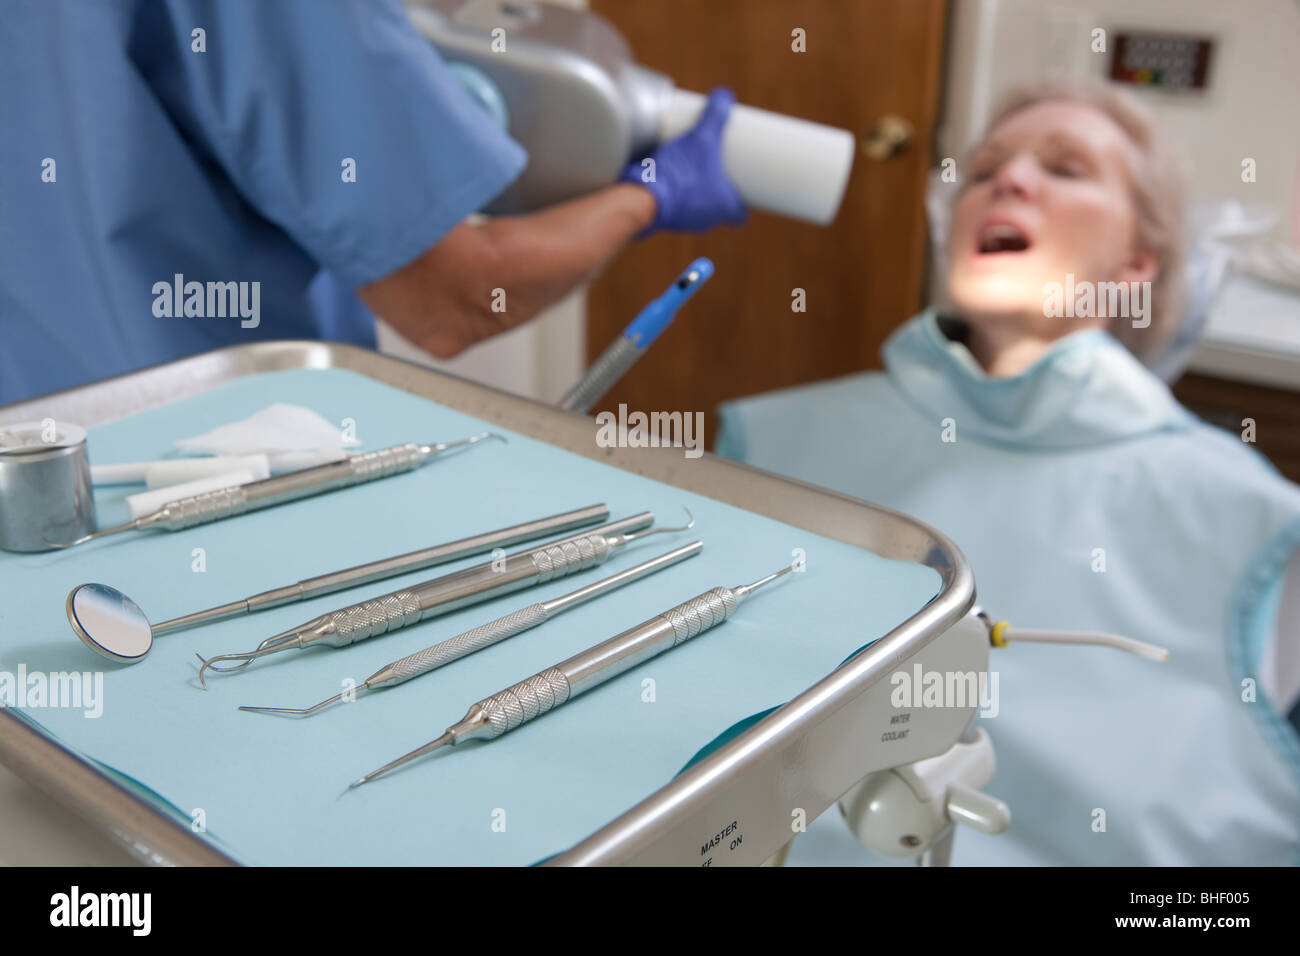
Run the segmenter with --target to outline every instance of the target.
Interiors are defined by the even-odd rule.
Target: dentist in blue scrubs
[[[396,0],[353,2],[309,0],[14,0],[5,6],[0,52],[0,405],[219,347],[262,339],[321,339],[374,347],[376,314],[410,340],[442,358],[525,321],[590,277],[630,238],[659,229],[700,230],[745,219],[744,205],[721,169],[719,141],[733,99],[719,90],[695,129],[657,150],[657,182],[626,181],[530,215],[464,223],[522,172],[528,156],[461,88]],[[220,283],[215,314],[190,291]],[[494,289],[507,289],[507,312],[492,312]]]

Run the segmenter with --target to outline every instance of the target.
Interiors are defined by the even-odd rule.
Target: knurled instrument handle
[[[675,636],[672,646],[676,646],[725,621],[735,612],[739,602],[730,588],[716,587],[662,613],[672,626]]]
[[[625,375],[642,354],[642,349],[621,334],[600,356],[583,377],[561,400],[559,405],[561,409],[585,413],[610,390],[617,381]]]
[[[547,619],[547,611],[543,604],[536,603],[404,657],[385,668],[389,676],[385,683],[395,683],[415,677],[541,624]]]
[[[563,704],[570,697],[570,686],[564,674],[553,666],[479,702],[470,711],[480,710],[489,730],[485,736],[497,737]]]
[[[164,506],[167,516],[162,523],[165,528],[175,531],[241,514],[247,510],[248,502],[243,486],[235,486],[179,499]]]
[[[531,561],[539,576],[538,583],[544,583],[602,563],[611,553],[609,540],[604,533],[598,532],[555,545],[537,549],[532,553]]]
[[[352,476],[350,481],[343,482],[340,486],[359,483],[386,477],[414,469],[426,460],[420,445],[413,443],[404,444],[350,456],[339,463],[349,466]]]
[[[557,666],[549,668],[475,704],[470,713],[479,712],[487,731],[484,736],[497,737],[566,702],[574,692],[574,687],[564,669],[579,658],[571,658]],[[733,591],[725,587],[717,587],[657,615],[668,622],[674,634],[673,644],[659,644],[660,651],[676,646],[725,621],[736,609],[738,602]],[[593,686],[617,675],[638,662],[636,655],[610,659],[607,664],[598,664],[595,670],[588,670],[586,678],[577,677],[580,688]],[[642,627],[648,628],[646,640],[653,641],[654,623],[653,619]],[[616,637],[578,657],[594,653],[620,639]]]
[[[169,530],[180,530],[258,509],[412,470],[426,459],[421,447],[413,442],[352,456],[346,459],[241,485],[179,499],[163,506],[168,516],[160,523]]]
[[[340,647],[413,624],[435,613],[436,608],[445,607],[449,593],[444,578],[417,587],[394,592],[326,614],[335,627],[327,642],[333,646]],[[516,555],[514,560],[529,560],[523,567],[536,576],[535,584],[548,581],[597,564],[609,554],[609,542],[602,533],[595,533],[571,541],[538,549],[530,554]],[[493,570],[493,563],[489,562],[473,570],[476,589],[481,584],[480,597],[489,598],[498,578],[502,585],[510,583],[506,574]],[[462,580],[455,588],[463,591],[466,586]]]
[[[421,620],[422,610],[418,597],[409,590],[394,592],[331,612],[324,616],[334,625],[335,631],[330,642],[333,646],[343,646],[416,623]]]

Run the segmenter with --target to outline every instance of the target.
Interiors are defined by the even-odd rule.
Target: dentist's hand
[[[702,232],[722,223],[738,225],[746,220],[747,212],[744,203],[723,169],[722,150],[723,130],[735,101],[734,94],[728,89],[719,87],[712,92],[697,124],[687,133],[659,147],[647,157],[653,164],[637,159],[628,164],[620,181],[635,183],[649,190],[656,202],[655,220],[641,237],[663,229],[681,231]]]

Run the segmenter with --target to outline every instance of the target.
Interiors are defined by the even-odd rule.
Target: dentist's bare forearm
[[[529,215],[493,218],[479,225],[461,224],[409,265],[357,291],[368,307],[410,340],[438,357],[447,358],[483,339],[521,325],[595,275],[624,244],[651,224],[655,214],[655,202],[650,192],[634,184],[620,184]]]

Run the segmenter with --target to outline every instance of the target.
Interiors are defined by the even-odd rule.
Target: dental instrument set
[[[152,625],[137,603],[117,589],[101,583],[84,583],[69,591],[64,607],[72,630],[87,647],[112,660],[131,664],[146,657],[155,637],[178,630],[293,603],[491,551],[497,548],[601,522],[609,517],[609,507],[597,504],[313,577]]]
[[[309,715],[356,692],[395,686],[544,623],[557,615],[700,553],[704,543],[696,541],[557,598],[529,605],[385,665],[361,683],[319,703],[303,709],[276,707],[240,706],[243,711],[293,715]]]
[[[164,546],[171,540],[155,540],[152,547],[121,550],[90,547],[69,562],[57,556],[30,559],[8,558],[4,570],[11,597],[20,597],[43,568],[64,575],[82,566],[81,580],[104,580],[125,589],[152,615],[155,622],[230,600],[236,615],[224,620],[230,633],[242,633],[244,608],[233,599],[275,585],[286,585],[305,576],[554,511],[554,482],[546,479],[565,476],[567,487],[602,487],[606,477],[617,475],[609,494],[618,494],[625,505],[606,498],[614,511],[629,515],[638,503],[629,491],[642,479],[605,468],[631,472],[644,468],[645,476],[660,483],[657,493],[675,486],[687,494],[702,494],[723,503],[719,542],[706,540],[709,549],[722,546],[734,555],[721,568],[739,572],[734,579],[745,582],[767,571],[762,567],[751,567],[753,574],[732,562],[749,539],[773,548],[772,563],[781,566],[794,541],[787,532],[770,531],[763,522],[735,516],[734,523],[726,508],[767,515],[815,535],[839,539],[845,548],[866,549],[899,562],[921,562],[936,575],[943,587],[931,587],[928,577],[915,606],[899,603],[894,621],[902,622],[884,643],[891,654],[880,675],[859,673],[858,658],[872,658],[869,649],[841,669],[853,672],[853,685],[827,704],[822,696],[771,715],[756,727],[749,727],[703,764],[690,767],[679,777],[672,776],[681,763],[674,756],[664,774],[637,776],[631,785],[627,771],[635,768],[597,767],[593,772],[617,794],[623,819],[615,820],[615,813],[590,814],[578,807],[572,808],[581,815],[573,833],[564,839],[538,841],[553,844],[516,854],[518,861],[530,862],[554,851],[555,859],[568,862],[569,845],[582,838],[584,845],[574,846],[572,856],[582,860],[700,863],[700,818],[744,819],[745,842],[723,858],[715,856],[714,863],[757,862],[771,853],[778,840],[790,838],[790,806],[808,807],[810,817],[834,806],[835,795],[844,789],[843,780],[857,779],[879,767],[909,762],[942,752],[944,736],[957,740],[956,715],[947,709],[913,715],[911,735],[886,747],[862,746],[866,739],[891,728],[878,726],[859,712],[859,697],[848,692],[873,688],[876,676],[887,695],[889,672],[933,645],[937,656],[924,658],[930,669],[960,667],[963,670],[984,666],[974,655],[949,663],[941,636],[961,614],[974,591],[961,555],[940,536],[907,517],[797,485],[731,469],[728,465],[708,458],[682,469],[680,460],[660,460],[669,456],[645,456],[644,466],[616,451],[593,462],[590,430],[572,415],[484,392],[456,379],[437,376],[373,354],[322,343],[278,344],[241,347],[225,372],[239,382],[236,374],[251,369],[273,372],[284,366],[286,351],[303,368],[315,368],[327,357],[327,362],[352,370],[349,363],[367,363],[346,379],[339,373],[339,387],[331,385],[330,423],[340,419],[345,409],[366,411],[364,423],[373,421],[371,410],[390,420],[420,421],[420,408],[406,395],[483,418],[476,431],[501,430],[510,440],[509,448],[451,465],[481,489],[484,496],[456,494],[451,501],[428,501],[426,528],[436,528],[449,507],[462,513],[456,530],[441,534],[436,541],[396,544],[391,530],[346,506],[350,500],[361,506],[361,491],[355,499],[348,496],[304,502],[303,513],[332,510],[331,501],[345,505],[347,517],[356,523],[355,543],[349,546],[328,536],[328,523],[290,543],[299,556],[292,567],[276,562],[273,554],[246,560],[242,575],[226,584],[197,577],[192,581],[180,559],[190,549],[175,542],[178,577],[152,576],[151,571],[168,568]],[[457,618],[430,624],[425,636],[395,637],[401,644],[386,652],[353,650],[353,664],[345,657],[301,661],[306,670],[293,679],[294,669],[261,674],[269,687],[284,686],[286,693],[269,694],[266,691],[202,698],[187,704],[184,695],[193,692],[181,685],[188,682],[189,669],[182,679],[166,679],[160,666],[168,661],[179,666],[178,647],[162,647],[156,690],[138,682],[135,676],[111,672],[105,675],[108,684],[119,687],[118,703],[104,714],[111,723],[71,722],[39,737],[17,713],[0,709],[0,753],[8,765],[51,783],[51,789],[108,832],[129,834],[138,845],[149,847],[157,858],[175,862],[293,862],[305,853],[297,843],[270,855],[250,836],[236,837],[229,826],[223,836],[229,836],[222,844],[167,820],[167,812],[152,812],[136,787],[135,792],[126,792],[121,781],[106,771],[120,762],[108,745],[117,746],[119,727],[139,730],[132,764],[137,779],[167,801],[184,807],[169,779],[180,779],[182,765],[188,768],[192,749],[183,740],[198,741],[222,762],[232,762],[219,776],[232,788],[228,811],[245,813],[249,827],[260,827],[264,807],[250,805],[239,795],[249,787],[267,786],[286,794],[293,805],[328,782],[317,762],[314,770],[304,769],[291,757],[291,750],[316,750],[322,726],[329,738],[331,729],[346,731],[354,745],[336,747],[336,760],[340,757],[336,791],[376,766],[431,739],[465,713],[439,688],[465,686],[463,704],[486,696],[703,590],[705,584],[688,567],[673,571],[671,580],[665,576],[646,578],[600,604],[593,600],[567,617],[427,675],[423,688],[410,687],[405,695],[395,692],[385,699],[382,689],[366,688],[361,695],[376,693],[381,699],[365,702],[361,714],[336,716],[339,723],[329,724],[330,717],[313,714],[314,722],[284,730],[280,739],[275,727],[237,727],[240,722],[270,719],[233,713],[238,703],[310,704],[342,689],[328,683],[363,665],[359,674],[353,671],[358,681],[384,663],[537,600],[575,589],[706,534],[686,534],[612,560],[605,570],[595,570],[567,585],[561,582],[541,586],[541,591],[467,609]],[[708,642],[682,652],[682,656],[655,658],[624,673],[622,680],[589,697],[567,716],[576,723],[606,725],[591,741],[606,739],[608,732],[629,745],[637,758],[665,743],[686,756],[699,745],[706,745],[713,733],[746,716],[799,694],[821,675],[815,668],[805,668],[764,700],[731,701],[727,686],[717,686],[706,720],[693,723],[686,715],[670,725],[658,720],[640,726],[617,716],[632,704],[620,702],[622,682],[631,682],[646,665],[658,669],[661,662],[694,674],[697,656],[710,671],[698,676],[719,685],[735,683],[727,678],[726,663],[737,648],[755,668],[785,669],[782,661],[806,660],[809,656],[802,640],[785,647],[771,628],[787,628],[792,611],[798,622],[798,610],[788,602],[804,591],[768,596],[774,604],[761,603],[757,617],[740,623],[741,633],[717,636],[718,643]],[[404,798],[400,778],[382,814],[392,825],[387,832],[407,833],[390,847],[382,847],[382,836],[365,831],[375,807],[365,796],[385,797],[362,788],[352,810],[334,808],[334,794],[329,795],[330,815],[324,823],[313,816],[300,832],[302,846],[340,837],[344,832],[365,833],[361,838],[377,846],[369,860],[460,862],[472,854],[453,845],[453,835],[466,829],[466,821],[439,804],[438,819],[444,822],[427,828],[442,852],[432,851],[423,843],[410,854],[410,825],[419,819],[421,800]],[[120,393],[74,392],[64,405],[56,404],[17,416],[25,420],[64,415],[96,427],[222,384],[230,379],[213,378],[210,358],[180,363],[178,368],[153,369],[112,387]],[[340,603],[393,589],[409,580],[420,581],[488,559],[487,554],[330,598],[273,619],[263,635],[284,629],[290,620],[306,620],[302,614],[329,610]],[[116,453],[115,461],[162,457],[151,454],[163,433],[158,428],[135,433],[92,432],[97,446],[90,451],[95,457],[102,446],[105,454]],[[534,727],[528,737],[515,741],[543,765],[559,770],[584,757],[565,750],[556,723]],[[412,737],[395,737],[388,743],[383,728],[395,726],[384,717],[411,705],[420,711],[423,699],[438,706],[428,712],[430,736],[411,730]],[[503,798],[518,806],[540,789],[567,790],[564,781],[511,776],[511,766],[501,771],[512,790]],[[253,547],[275,530],[276,515],[268,512],[260,524],[256,518],[230,525],[235,541]],[[518,474],[502,474],[491,467],[502,462],[523,472],[537,471],[524,498],[515,504],[528,512],[502,511],[499,495],[521,484]],[[227,650],[222,644],[253,648],[261,636],[205,639],[204,644],[194,644],[191,636],[179,634],[187,653],[192,648],[205,653]],[[859,620],[828,607],[817,631],[852,631]],[[442,767],[462,783],[459,773],[489,768],[503,753],[483,752],[468,763]],[[197,400],[209,402],[201,416],[186,421],[222,421],[232,406],[215,396]],[[390,487],[401,498],[411,496],[413,505],[427,503],[418,489],[435,490],[441,483],[398,483]],[[417,788],[445,778],[436,777],[433,766],[421,771],[407,767]],[[916,727],[922,717],[949,717],[948,723],[923,736]],[[40,626],[35,610],[26,620],[21,607],[11,607],[12,624]],[[250,748],[260,757],[255,772],[248,763],[233,762],[235,752]],[[311,667],[322,668],[320,694],[311,694],[312,683],[305,681]],[[783,753],[812,755],[794,774]],[[515,547],[504,545],[506,554],[561,535],[575,532],[558,532]],[[342,554],[343,558],[310,557],[321,543],[330,543],[330,554]],[[891,595],[904,576],[880,574]],[[370,401],[371,379],[387,387],[375,395],[390,404]],[[596,831],[606,823],[623,827],[617,838]],[[269,389],[250,397],[249,407],[269,401]],[[889,630],[890,620],[863,636],[878,638]],[[832,638],[825,658],[833,664],[839,658]],[[579,748],[592,759],[599,757],[584,738]],[[61,541],[76,537],[62,529],[57,533],[45,532]],[[487,679],[469,684],[467,674],[488,673]],[[774,721],[786,720],[776,737],[768,728]],[[779,804],[770,808],[764,802],[771,794],[779,794]],[[226,455],[243,454],[239,449],[207,450]],[[629,717],[656,709],[636,705]],[[184,736],[159,728],[160,724],[175,725]],[[727,759],[724,770],[714,770],[717,756]],[[535,445],[547,445],[559,451],[545,455]],[[66,594],[76,580],[65,581],[58,593]],[[286,748],[283,759],[275,759],[274,748]],[[333,383],[332,372],[319,373],[323,381]],[[524,447],[515,440],[517,434],[529,436]],[[288,552],[288,541],[277,546],[277,552]],[[129,575],[119,580],[108,567]],[[553,456],[557,460],[554,474],[548,469]],[[537,806],[552,807],[549,796]],[[61,718],[62,712],[35,716]],[[829,555],[839,546],[826,542]],[[316,813],[310,805],[294,809]],[[540,642],[553,649],[539,653]],[[664,515],[662,504],[655,508],[657,516]],[[157,768],[170,767],[170,778]],[[664,586],[673,589],[653,598]],[[515,753],[507,743],[506,759]],[[305,756],[306,768],[313,766],[310,756]],[[167,748],[181,740],[174,753]],[[288,518],[298,509],[280,513]],[[75,654],[64,644],[63,654]],[[373,661],[361,657],[378,653]],[[720,551],[710,561],[726,556]],[[340,702],[321,709],[342,707]],[[502,475],[501,487],[493,476]],[[170,599],[161,592],[175,591]],[[986,633],[981,646],[988,649]]]
[[[494,739],[553,709],[596,686],[661,653],[669,650],[730,619],[740,604],[759,588],[794,569],[793,564],[750,584],[732,588],[715,587],[648,620],[470,706],[464,717],[434,740],[361,777],[349,786],[353,789],[429,752],[470,739]]]
[[[603,563],[610,555],[634,541],[657,533],[675,533],[693,528],[695,520],[688,510],[689,523],[681,527],[628,531],[629,526],[640,524],[642,528],[653,522],[653,513],[646,512],[595,530],[502,557],[330,612],[262,641],[257,648],[249,652],[225,654],[208,659],[201,658],[200,683],[206,688],[205,676],[209,667],[223,673],[243,669],[260,657],[286,650],[317,646],[343,647],[370,637],[388,633],[450,611],[574,573]],[[239,661],[231,667],[218,666],[228,661]]]

